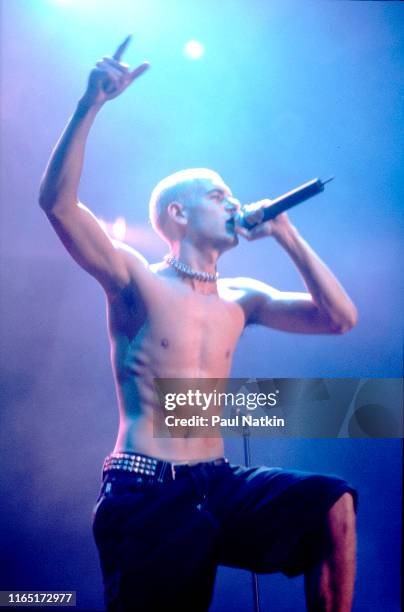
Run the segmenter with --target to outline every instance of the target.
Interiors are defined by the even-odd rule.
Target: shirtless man
[[[149,67],[146,62],[132,71],[120,60],[130,38],[125,39],[112,57],[104,57],[91,72],[86,90],[54,150],[41,183],[40,204],[71,256],[102,285],[107,297],[112,359],[120,412],[120,426],[114,451],[104,463],[104,481],[94,516],[94,531],[101,561],[108,610],[207,610],[211,600],[216,569],[219,563],[261,572],[282,571],[290,577],[304,572],[307,605],[310,610],[350,611],[355,574],[355,491],[340,478],[264,468],[246,469],[230,465],[223,457],[223,440],[218,437],[156,437],[153,433],[153,414],[159,409],[154,388],[154,378],[227,378],[234,349],[245,326],[252,323],[292,332],[340,334],[348,330],[356,323],[356,309],[338,281],[303,239],[284,214],[247,232],[234,222],[240,205],[219,175],[206,169],[183,171],[165,179],[153,191],[150,207],[152,225],[169,245],[171,259],[150,266],[135,250],[112,241],[77,196],[86,142],[93,121],[104,104],[119,95]],[[272,236],[294,261],[307,287],[308,293],[283,293],[252,279],[225,279],[218,282],[215,277],[218,256],[238,244],[238,233],[249,239]]]

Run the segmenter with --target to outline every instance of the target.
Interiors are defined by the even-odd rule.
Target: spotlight
[[[188,58],[193,60],[200,59],[204,53],[204,47],[199,41],[195,40],[190,40],[185,44],[184,49],[184,53]]]
[[[126,234],[126,222],[124,218],[122,217],[118,217],[112,226],[112,232],[114,237],[122,242],[125,238]]]

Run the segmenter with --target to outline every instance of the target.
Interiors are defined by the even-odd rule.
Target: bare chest
[[[240,305],[229,296],[213,295],[202,295],[163,281],[149,284],[142,292],[141,303],[135,301],[126,312],[126,316],[119,317],[118,326],[124,333],[128,344],[125,343],[132,356],[140,357],[149,363],[173,365],[180,371],[184,372],[195,367],[198,372],[220,372],[224,375],[230,365],[235,346],[244,328],[245,321],[244,312]]]
[[[159,337],[164,335],[179,350],[198,350],[213,353],[220,347],[225,348],[225,354],[228,350],[232,351],[244,327],[244,315],[240,306],[236,303],[217,296],[193,295],[179,295],[174,292],[169,291],[160,295],[160,299],[153,301],[148,308],[148,317],[151,330]]]

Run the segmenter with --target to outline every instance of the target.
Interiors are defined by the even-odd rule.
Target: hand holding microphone
[[[247,238],[259,237],[257,233],[249,235],[249,232],[258,226],[276,217],[287,210],[323,191],[325,184],[334,179],[332,177],[324,181],[316,178],[273,200],[265,199],[252,204],[248,204],[242,207],[237,217],[236,222],[239,228],[239,232]]]

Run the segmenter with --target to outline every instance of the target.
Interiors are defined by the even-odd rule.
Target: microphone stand
[[[246,468],[251,466],[250,438],[250,427],[247,425],[243,425],[242,432],[243,439],[244,457],[244,461]],[[251,572],[253,596],[254,612],[260,612],[260,602],[259,591],[258,576],[255,572]]]

